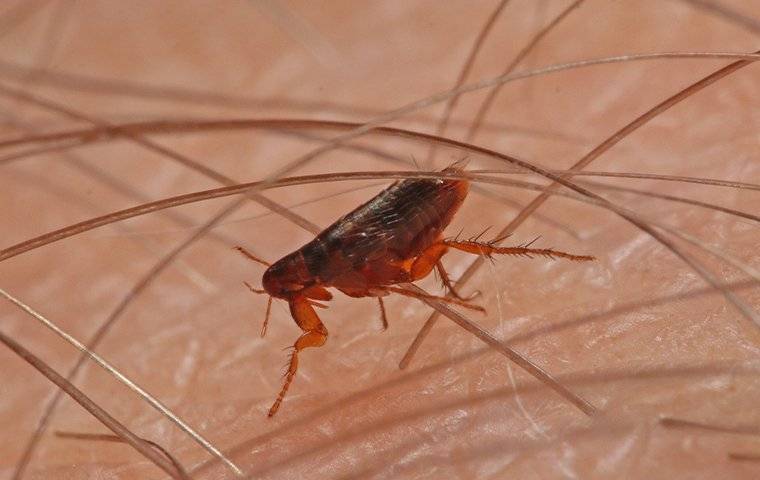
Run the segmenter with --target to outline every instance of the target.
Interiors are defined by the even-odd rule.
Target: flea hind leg
[[[393,286],[383,286],[385,287],[380,287],[370,290],[373,292],[389,294],[387,293],[396,293],[405,296],[415,298],[422,300],[435,300],[455,305],[458,305],[468,309],[478,311],[485,314],[485,310],[483,307],[469,303],[466,301],[451,297],[445,297],[415,292],[407,289]]]
[[[443,282],[450,295],[454,297],[459,302],[452,302],[472,309],[472,305],[467,302],[477,296],[477,293],[468,298],[462,297],[454,288],[447,273],[444,268],[441,261],[442,256],[447,253],[449,246],[445,241],[438,241],[428,247],[415,259],[410,268],[409,274],[411,282],[425,277],[430,274],[433,268],[437,268],[441,276]]]
[[[414,261],[411,266],[409,273],[411,282],[412,281],[418,280],[427,276],[439,262],[441,258],[448,250],[448,246],[443,242],[436,242],[425,249]]]
[[[559,258],[563,258],[574,261],[591,261],[595,259],[593,256],[571,254],[566,252],[550,249],[529,248],[533,242],[515,247],[502,247],[495,245],[500,239],[489,242],[480,242],[476,240],[444,240],[442,243],[449,247],[469,253],[491,257],[495,254],[506,255],[525,256],[530,258],[534,255],[547,257],[552,259]]]
[[[277,412],[295,376],[298,366],[298,355],[301,350],[311,347],[320,347],[326,342],[328,334],[327,330],[322,323],[311,305],[307,299],[303,297],[296,297],[289,302],[291,314],[293,318],[298,325],[304,332],[296,341],[294,344],[284,382],[281,390],[277,398],[269,411],[268,416],[271,417]]]

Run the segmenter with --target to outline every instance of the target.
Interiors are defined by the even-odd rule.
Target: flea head
[[[287,299],[295,293],[303,290],[308,280],[308,274],[306,271],[302,255],[300,255],[298,251],[284,257],[269,267],[265,272],[262,279],[262,284],[267,293],[274,297]]]

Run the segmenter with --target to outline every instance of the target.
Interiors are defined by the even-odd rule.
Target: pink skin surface
[[[259,288],[263,267],[244,259],[229,247],[239,243],[272,262],[312,239],[312,234],[282,219],[250,202],[213,232],[231,241],[199,240],[134,300],[96,351],[166,404],[255,478],[499,479],[504,478],[758,478],[760,462],[729,460],[729,453],[760,454],[756,436],[660,425],[663,416],[729,428],[760,426],[760,331],[668,250],[614,214],[564,198],[552,198],[538,212],[568,228],[530,218],[506,241],[516,244],[541,236],[536,245],[597,256],[593,264],[505,257],[486,264],[462,292],[478,290],[488,314],[464,313],[595,405],[602,413],[593,420],[446,319],[440,320],[407,371],[396,366],[431,310],[415,300],[392,295],[385,300],[391,328],[382,334],[377,302],[338,295],[319,314],[331,334],[324,347],[303,352],[299,372],[277,416],[265,415],[280,388],[284,351],[300,333],[283,302],[275,300],[267,336],[259,338],[267,298],[249,294],[242,281]],[[211,2],[60,2],[43,3],[14,19],[0,38],[0,60],[111,81],[107,86],[0,68],[0,80],[109,122],[199,118],[305,118],[361,121],[453,86],[475,38],[496,2]],[[731,60],[662,60],[584,68],[512,83],[502,91],[475,143],[549,168],[564,169],[638,115]],[[192,227],[156,213],[92,231],[0,262],[0,285],[84,342],[147,270],[231,200],[223,199],[177,208]],[[147,201],[218,186],[214,181],[123,139],[75,150],[76,158],[142,194],[143,201],[118,191],[72,164],[72,159],[52,153],[0,166],[0,229],[3,248],[63,226]],[[685,175],[760,183],[759,67],[751,64],[664,113],[595,161],[587,170]],[[756,50],[760,3],[722,0],[720,5],[757,20],[743,23],[681,1],[612,2],[589,0],[552,31],[516,70],[621,54],[686,51],[750,52]],[[67,398],[59,406],[26,471],[25,478],[162,478],[164,474],[125,444],[58,439],[53,431],[104,433],[105,428]],[[154,136],[154,140],[238,181],[259,180],[320,143],[262,130]],[[74,383],[137,434],[161,444],[200,479],[234,478],[232,473],[130,391],[90,363]],[[55,387],[8,350],[0,347],[0,479],[10,479]],[[759,268],[757,223],[699,207],[599,189],[609,199],[691,235],[753,267]],[[534,33],[558,14],[565,2],[513,0],[500,15],[468,78],[473,81],[498,75]],[[289,206],[355,187],[368,187],[294,209],[322,228],[383,188],[376,181],[301,186],[265,192],[268,197]],[[79,353],[7,302],[1,301],[0,328],[63,373],[74,364]],[[757,214],[758,192],[668,181],[578,178],[685,197]],[[0,97],[2,139],[20,135],[19,126],[47,132],[89,126],[16,100]],[[518,212],[473,190],[447,232],[473,235],[492,225],[498,231]],[[367,154],[343,150],[325,154],[296,174],[400,168]],[[424,163],[428,145],[370,134],[357,142]],[[745,282],[748,276],[689,244],[673,240],[724,282]],[[462,96],[446,135],[461,140],[485,92]],[[394,126],[433,133],[443,108],[441,104],[393,122]],[[455,280],[473,257],[453,252],[443,260]],[[489,185],[484,188],[527,204],[537,193]],[[745,286],[734,293],[752,309],[760,308],[760,288]],[[437,149],[437,169],[467,154],[451,149]],[[495,160],[471,154],[469,168],[503,168]],[[432,276],[419,284],[430,292],[442,292]],[[8,2],[0,11],[8,19],[16,2]],[[183,88],[189,101],[172,94]],[[312,131],[323,138],[338,132]]]

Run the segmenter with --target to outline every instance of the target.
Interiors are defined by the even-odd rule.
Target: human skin
[[[593,419],[446,319],[440,319],[407,370],[397,364],[431,310],[420,302],[395,295],[385,300],[391,327],[383,333],[376,301],[338,296],[319,314],[330,333],[326,346],[302,352],[299,372],[277,416],[265,416],[278,391],[287,351],[299,333],[284,303],[275,301],[266,338],[258,337],[267,299],[247,292],[243,280],[259,287],[263,269],[230,248],[239,243],[272,262],[304,244],[314,235],[273,214],[250,220],[268,210],[251,202],[214,230],[216,236],[197,241],[133,300],[96,351],[162,401],[254,478],[756,478],[759,462],[730,460],[729,453],[760,453],[754,436],[662,425],[662,416],[732,429],[758,426],[758,328],[670,251],[615,214],[565,198],[552,198],[537,211],[567,229],[531,217],[505,242],[518,244],[540,236],[539,245],[597,257],[592,264],[504,257],[484,265],[462,293],[483,292],[476,300],[489,314],[464,313],[594,405],[601,412]],[[182,101],[163,90],[149,97],[79,83],[73,89],[44,74],[0,71],[0,80],[107,122],[200,118],[304,118],[361,121],[453,86],[473,42],[496,2],[329,2],[236,3],[168,2],[45,2],[0,38],[0,60],[144,86],[173,86],[218,96]],[[583,68],[506,84],[474,143],[551,169],[565,169],[636,116],[732,60],[666,59]],[[85,342],[154,263],[231,201],[222,199],[177,208],[192,227],[156,213],[95,230],[0,262],[1,286]],[[3,248],[58,228],[150,200],[216,187],[220,184],[123,138],[70,152],[143,195],[143,200],[118,192],[56,153],[0,165],[0,228]],[[758,183],[758,66],[752,64],[694,95],[642,127],[585,169],[681,175]],[[517,67],[517,71],[582,59],[651,52],[750,52],[757,49],[757,28],[683,1],[610,2],[589,0],[574,11]],[[57,409],[26,470],[25,478],[161,478],[166,475],[125,444],[57,438],[53,431],[104,433],[106,429],[68,398]],[[239,182],[261,179],[317,146],[320,141],[265,131],[216,132],[152,136],[157,141]],[[197,478],[234,478],[233,474],[137,396],[90,363],[74,384],[138,435],[161,444]],[[0,478],[10,478],[55,388],[9,350],[0,347]],[[695,237],[757,269],[756,222],[689,205],[594,189],[613,201]],[[568,4],[513,0],[502,13],[482,48],[468,82],[497,76],[528,40]],[[293,210],[323,228],[379,191],[383,185],[368,181],[300,186],[263,192],[267,197],[289,206],[354,187],[367,187]],[[6,301],[0,302],[0,328],[64,374],[75,364],[78,352]],[[579,178],[700,200],[757,215],[757,191],[647,180]],[[3,138],[90,126],[17,100],[1,97]],[[473,190],[447,232],[471,235],[504,227],[519,211]],[[412,169],[353,150],[337,150],[323,155],[296,173]],[[370,134],[359,143],[426,163],[428,144]],[[704,264],[721,283],[747,282],[748,276],[677,239],[675,244]],[[461,140],[484,92],[462,96],[444,135]],[[433,133],[443,108],[439,104],[393,122],[396,127]],[[467,155],[471,169],[505,168],[494,159],[449,148],[437,148],[436,169]],[[459,277],[473,257],[452,252],[443,259],[454,279]],[[488,185],[486,189],[527,204],[537,193]],[[734,293],[753,310],[760,306],[760,289],[744,285]],[[721,1],[731,11],[760,18],[757,2]],[[432,277],[419,283],[430,292],[442,292]],[[339,132],[320,130],[309,133],[328,139]],[[234,102],[217,102],[222,95],[240,97]]]

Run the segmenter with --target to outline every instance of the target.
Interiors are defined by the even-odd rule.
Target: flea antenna
[[[243,282],[247,287],[250,291],[256,294],[262,294],[266,295],[268,294],[265,290],[261,289],[257,289],[247,282]]]
[[[237,246],[233,248],[240,252],[244,256],[250,260],[268,267],[272,265],[268,262],[259,258],[254,255],[242,246]],[[252,287],[248,287],[255,291]]]

